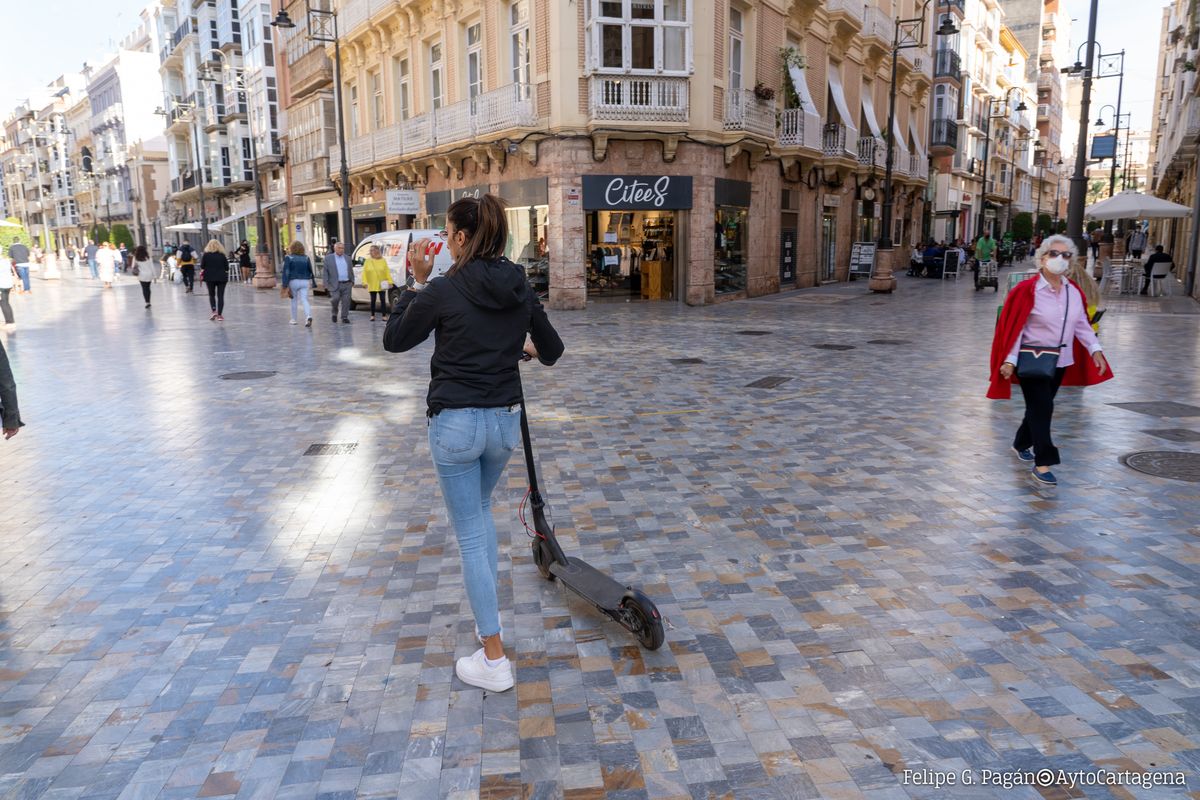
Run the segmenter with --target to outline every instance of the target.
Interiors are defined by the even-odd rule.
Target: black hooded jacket
[[[495,261],[474,260],[449,275],[433,278],[422,291],[404,290],[388,322],[382,341],[388,352],[404,352],[416,347],[435,331],[435,349],[431,361],[431,379],[427,396],[428,414],[432,416],[444,409],[477,407],[488,408],[515,405],[522,397],[518,366],[528,332],[543,364],[552,365],[560,358],[565,348],[520,267],[504,257]]]

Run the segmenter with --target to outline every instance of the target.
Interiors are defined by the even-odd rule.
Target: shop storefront
[[[549,264],[548,231],[549,215],[548,178],[534,178],[529,180],[503,182],[498,185],[498,193],[504,199],[509,230],[509,243],[505,253],[507,257],[524,268],[531,285],[541,296],[549,292]]]
[[[370,235],[383,232],[386,228],[385,206],[383,202],[377,202],[352,206],[351,212],[354,228],[354,241],[359,242]]]
[[[584,175],[582,179],[582,196],[586,227],[587,255],[586,280],[588,300],[613,299],[671,300],[680,298],[683,284],[682,236],[693,201],[692,176],[640,175]]]
[[[426,214],[426,222],[424,226],[433,229],[440,229],[446,226],[446,213],[450,205],[457,200],[466,197],[478,198],[489,192],[489,187],[486,183],[465,187],[455,188],[442,191],[427,192],[425,196]]]
[[[748,283],[749,244],[748,239],[748,221],[751,198],[751,184],[747,182],[717,178],[715,186],[714,293],[720,295],[746,291]]]

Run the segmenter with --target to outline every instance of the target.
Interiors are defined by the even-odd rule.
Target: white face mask
[[[1058,257],[1048,258],[1046,264],[1046,269],[1052,273],[1057,275],[1061,275],[1067,272],[1070,268],[1070,258],[1067,256],[1056,256]]]

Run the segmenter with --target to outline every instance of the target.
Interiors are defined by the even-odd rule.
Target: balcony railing
[[[782,147],[804,147],[814,150],[822,150],[821,129],[818,116],[812,112],[807,113],[801,108],[784,109],[779,116],[778,145]]]
[[[1054,76],[1047,73],[1039,73],[1037,80],[1037,89],[1049,89],[1053,87],[1054,83]]]
[[[891,45],[894,35],[894,24],[892,18],[878,6],[870,5],[864,5],[864,23],[861,36],[874,37]]]
[[[515,128],[537,126],[537,117],[532,100],[519,86],[510,85],[426,114],[419,115],[350,140],[347,147],[347,158],[350,168],[357,169],[440,145],[463,142]],[[339,150],[335,147],[330,149],[326,174],[333,174],[340,163]]]
[[[724,129],[728,131],[745,131],[771,137],[776,133],[775,99],[760,100],[752,90],[740,89],[727,91],[724,124]]]
[[[822,132],[822,152],[827,157],[846,157],[850,155],[846,148],[847,130],[845,126],[839,123],[825,123]]]
[[[1038,104],[1037,109],[1037,117],[1039,120],[1044,119],[1048,119],[1050,116],[1050,104]]]
[[[959,55],[956,51],[947,49],[938,49],[935,54],[935,77],[947,77],[958,79],[961,77],[961,59]]]
[[[330,186],[329,177],[329,157],[322,156],[312,160],[292,165],[292,191],[296,194],[303,194],[326,189]]]
[[[863,23],[864,14],[866,7],[861,0],[827,0],[825,7],[829,14],[843,13],[861,26]]]
[[[961,13],[965,8],[965,0],[939,0],[938,5],[938,10],[941,11],[957,8]]]
[[[914,153],[908,155],[908,174],[917,179],[924,180],[928,180],[928,161],[927,157],[919,153]]]
[[[931,134],[931,147],[948,147],[957,149],[958,145],[959,127],[956,121],[948,119],[934,119]]]
[[[886,158],[886,145],[882,138],[871,136],[859,138],[857,144],[857,159],[860,165],[869,166],[883,166]]]
[[[323,49],[315,48],[305,53],[293,63],[289,64],[289,79],[293,93],[300,94],[325,85],[332,83],[332,65],[330,60]]]
[[[590,80],[590,109],[592,119],[643,122],[687,122],[689,114],[689,79],[682,78],[595,75]]]

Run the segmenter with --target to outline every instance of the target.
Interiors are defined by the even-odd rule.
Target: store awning
[[[820,148],[820,117],[810,91],[803,69],[793,64],[788,64],[787,69],[796,95],[800,98],[805,127],[804,131],[805,145],[815,148]]]
[[[916,123],[916,114],[911,114],[909,120],[909,128],[911,139],[914,144],[917,153],[923,162],[927,162],[928,158],[927,152],[922,145],[922,139],[918,131]],[[897,135],[900,135],[897,130]]]
[[[864,116],[873,135],[877,138],[883,139],[883,134],[875,112],[873,101],[871,84],[863,84],[861,91],[861,102]]]
[[[827,72],[829,89],[833,97],[835,105],[842,119],[843,124],[847,129],[847,144],[858,139],[858,131],[849,110],[840,74],[840,67],[830,62]]]
[[[907,141],[902,132],[899,121],[899,114],[893,116],[892,125],[892,129],[895,141],[900,150],[905,153],[909,153],[909,149]],[[912,122],[912,116],[910,113],[910,127]],[[914,141],[920,141],[915,138]]]
[[[187,222],[163,227],[165,231],[184,233],[202,233],[204,229],[200,223],[196,222]],[[221,222],[210,222],[207,227],[210,230],[223,227]]]
[[[218,220],[216,223],[210,223],[210,227],[214,227],[229,228],[234,223],[247,217],[256,215],[257,210],[254,206],[245,210]],[[279,205],[281,205],[286,201],[280,200],[263,202],[262,209],[265,212]]]

